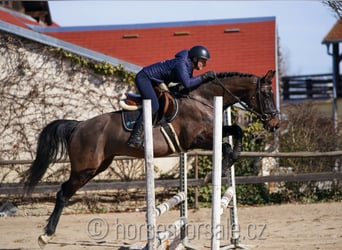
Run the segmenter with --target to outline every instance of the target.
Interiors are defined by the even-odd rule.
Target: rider
[[[154,90],[154,87],[162,83],[181,83],[185,88],[190,89],[194,88],[201,84],[209,81],[215,79],[216,75],[214,71],[209,71],[201,75],[193,77],[193,69],[201,70],[206,66],[206,62],[210,59],[210,55],[208,49],[202,45],[197,45],[188,50],[182,50],[175,55],[175,58],[156,63],[143,68],[136,74],[135,83],[143,99],[150,99],[152,106],[152,115],[156,114],[159,108],[159,104],[157,96]],[[131,147],[138,148],[142,147],[143,143],[143,118],[140,116],[128,141],[128,145]]]

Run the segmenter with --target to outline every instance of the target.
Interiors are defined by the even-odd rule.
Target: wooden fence
[[[290,76],[286,76],[282,77],[283,89],[282,93],[284,101],[299,100],[321,100],[332,99],[333,95],[333,85],[332,74],[318,74],[314,75],[306,75]],[[342,96],[342,92],[338,87],[337,93],[339,98]]]
[[[269,182],[289,182],[312,181],[323,181],[342,180],[342,172],[321,172],[317,173],[293,174],[284,175],[262,176],[236,176],[236,184],[253,184]],[[125,181],[111,180],[113,181],[92,181],[82,188],[81,191],[117,190],[138,189],[145,188],[145,180]],[[342,157],[342,151],[332,151],[330,152],[303,152],[285,153],[281,152],[277,153],[259,152],[242,152],[240,157],[272,157],[279,158],[283,157],[287,158],[328,157]],[[13,195],[24,194],[23,185],[16,183],[2,183],[0,186],[0,195]],[[38,184],[33,193],[55,193],[60,188],[60,183],[41,183],[43,184]],[[179,180],[177,179],[162,180],[156,179],[155,182],[155,187],[161,187],[166,188],[179,186]],[[188,187],[196,187],[208,185],[203,179],[194,178],[192,179],[188,179]],[[18,164],[31,164],[33,160],[17,160],[0,161],[0,166]],[[212,151],[200,151],[198,152],[189,152],[188,155],[196,157],[206,155],[211,155]],[[136,159],[131,157],[118,157],[114,160],[119,160]],[[69,161],[60,161],[56,163],[66,163]]]

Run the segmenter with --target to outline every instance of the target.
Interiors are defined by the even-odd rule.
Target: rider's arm
[[[184,63],[179,63],[175,69],[175,73],[180,83],[181,83],[187,88],[193,88],[199,85],[203,82],[201,76],[191,77],[191,71],[189,74],[189,71]]]

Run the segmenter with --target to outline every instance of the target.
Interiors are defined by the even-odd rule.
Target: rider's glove
[[[216,77],[216,73],[213,71],[209,71],[201,75],[202,81],[204,83],[208,82],[215,79]]]

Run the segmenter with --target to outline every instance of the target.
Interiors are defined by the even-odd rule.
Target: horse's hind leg
[[[45,228],[45,234],[39,236],[38,241],[40,247],[44,247],[48,242],[51,238],[55,232],[59,219],[64,208],[68,201],[75,193],[79,189],[95,176],[106,169],[109,166],[113,159],[113,156],[103,161],[98,168],[91,168],[85,169],[81,171],[71,171],[70,175],[69,180],[62,184],[61,188],[58,192],[56,198],[55,207],[53,211],[48,220],[48,224]]]
[[[57,193],[55,205],[54,209],[48,220],[48,224],[45,228],[45,234],[39,236],[38,242],[41,247],[44,247],[52,237],[55,232],[56,228],[62,212],[69,199],[74,195],[76,191],[86,184],[86,183],[100,172],[106,169],[112,160],[113,159],[108,160],[103,162],[99,168],[90,169],[86,169],[82,171],[78,172],[73,171],[71,172],[69,180],[62,184],[61,189]]]

